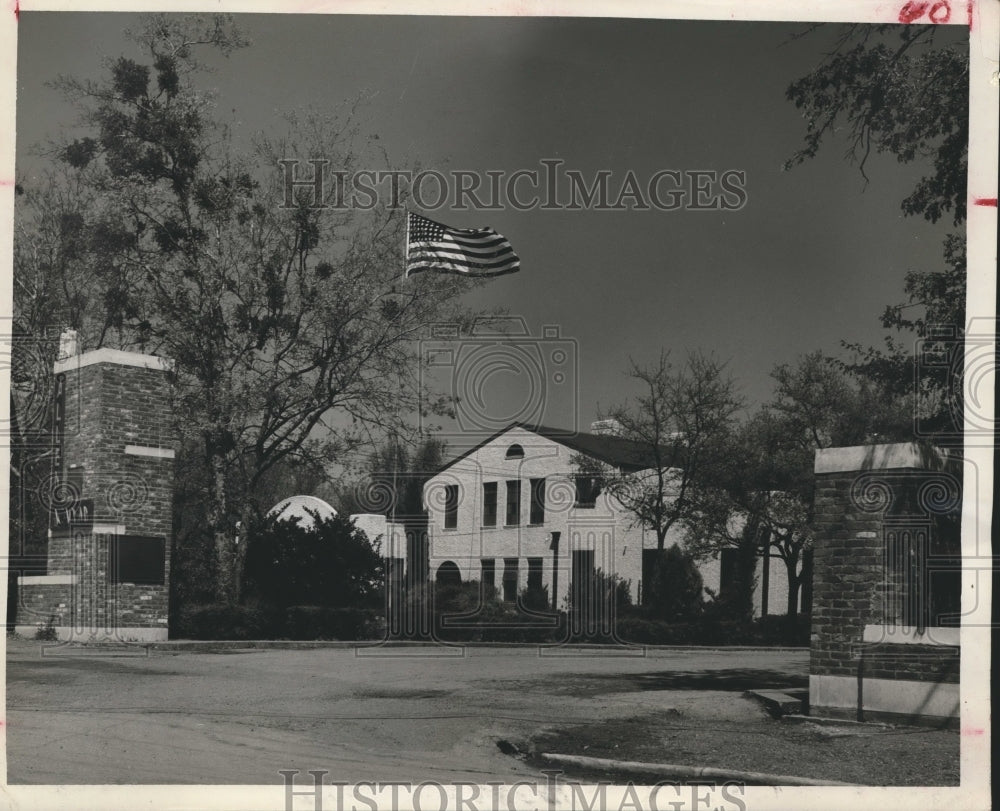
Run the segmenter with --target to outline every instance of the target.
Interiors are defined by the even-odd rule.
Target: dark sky
[[[878,316],[886,303],[900,301],[906,270],[938,268],[944,229],[902,215],[899,205],[925,167],[898,165],[892,157],[872,156],[868,183],[841,158],[847,143],[833,141],[816,159],[785,173],[781,166],[801,143],[805,122],[785,96],[786,87],[819,63],[838,29],[833,25],[796,40],[801,24],[587,19],[380,17],[245,15],[240,20],[255,44],[218,63],[218,71],[204,80],[219,90],[219,114],[237,121],[240,134],[275,128],[280,112],[309,105],[328,110],[363,91],[372,95],[366,118],[397,165],[472,171],[538,169],[540,159],[555,158],[587,175],[610,169],[615,190],[630,169],[643,181],[660,169],[745,170],[747,204],[739,211],[434,211],[427,214],[455,227],[493,226],[508,237],[522,258],[522,272],[497,279],[467,297],[471,306],[500,306],[525,319],[532,334],[554,325],[578,359],[578,395],[553,394],[553,402],[575,400],[578,425],[585,429],[600,405],[614,404],[632,391],[622,373],[629,356],[647,363],[665,346],[678,358],[698,347],[727,359],[752,404],[769,399],[772,367],[813,349],[837,352],[839,339],[879,342]],[[19,26],[18,173],[31,173],[26,147],[58,131],[73,115],[45,82],[59,73],[98,76],[101,56],[130,52],[120,29],[137,21],[130,15],[23,12]],[[524,376],[501,374],[489,379],[484,395],[496,414],[516,416],[526,396]],[[574,409],[560,406],[544,413],[543,420],[568,425]],[[960,42],[968,33],[957,26],[941,34]]]

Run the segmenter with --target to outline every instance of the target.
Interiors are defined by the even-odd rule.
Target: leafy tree
[[[725,370],[725,365],[714,358],[697,352],[690,354],[680,369],[672,367],[667,352],[661,352],[656,364],[644,367],[631,360],[628,376],[640,384],[641,393],[631,401],[602,413],[600,418],[614,420],[619,427],[619,436],[635,444],[643,469],[638,472],[616,470],[581,456],[573,458],[579,473],[599,478],[601,488],[615,498],[632,517],[635,524],[656,533],[658,550],[662,551],[669,531],[688,514],[695,485],[701,475],[719,461],[721,446],[718,440],[734,418],[742,403],[734,382]]]
[[[822,448],[876,443],[905,437],[910,425],[906,403],[898,399],[885,401],[867,380],[847,377],[830,358],[816,352],[800,357],[795,365],[784,364],[777,366],[772,374],[776,382],[774,400],[750,425],[746,436],[753,461],[748,469],[743,500],[766,531],[766,541],[785,564],[788,586],[787,615],[795,616],[801,587],[810,570],[803,559],[812,546],[814,510],[814,462],[816,451]]]
[[[216,599],[217,570],[218,562],[212,544],[205,543],[204,530],[211,507],[212,491],[210,478],[203,462],[197,437],[187,439],[176,460],[173,506],[174,528],[170,583],[172,612],[181,612],[184,606],[211,603]],[[328,472],[314,463],[295,464],[287,461],[273,466],[262,476],[257,484],[252,521],[262,518],[268,509],[287,497],[301,493],[318,494],[328,482]],[[241,541],[234,550],[234,561],[240,565],[247,548],[242,530],[234,526],[230,533],[235,546],[237,538]],[[238,592],[239,566],[234,574],[234,591]]]
[[[852,24],[843,28],[832,51],[814,71],[790,84],[785,95],[802,111],[807,127],[804,146],[785,164],[789,168],[815,156],[826,138],[847,139],[845,155],[863,174],[871,152],[892,154],[901,163],[929,161],[934,171],[924,176],[901,205],[905,214],[922,216],[934,223],[949,213],[957,227],[966,216],[966,175],[968,136],[968,39],[964,31],[958,36],[940,26]]]
[[[429,574],[428,519],[423,504],[423,484],[443,466],[447,443],[433,436],[409,437],[398,431],[394,431],[369,454],[361,474],[340,491],[338,504],[348,513],[375,513],[384,515],[404,526],[407,539],[407,564],[405,583],[409,589],[426,580]]]
[[[845,157],[864,173],[871,151],[894,155],[900,163],[926,162],[929,169],[902,203],[903,214],[921,216],[934,224],[950,215],[953,226],[960,227],[966,219],[968,139],[968,45],[965,31],[948,31],[946,26],[857,25],[845,26],[830,54],[814,71],[789,85],[786,96],[802,111],[806,124],[805,144],[786,164],[787,169],[815,156],[825,140],[846,139]],[[956,379],[961,368],[961,339],[964,333],[966,263],[964,234],[952,233],[944,241],[944,270],[910,270],[904,282],[905,301],[887,306],[880,321],[885,328],[910,333],[925,342],[923,350],[936,356],[935,362],[919,366],[920,376],[914,389],[914,354],[910,345],[889,334],[882,349],[844,341],[855,358],[841,366],[860,379],[869,381],[890,397],[908,393],[914,414],[926,434],[938,434],[939,442],[961,437],[961,384]],[[951,334],[940,335],[934,326],[946,326]]]
[[[93,201],[93,194],[79,184],[57,184],[44,177],[38,186],[16,185],[14,260],[14,308],[11,329],[10,409],[11,417],[11,553],[44,556],[44,544],[49,518],[46,506],[52,489],[56,446],[52,430],[54,385],[53,364],[57,357],[62,326],[76,323],[95,277],[88,264],[81,261],[83,253],[82,214]]]
[[[368,455],[361,475],[343,496],[350,512],[373,512],[395,517],[399,520],[410,521],[422,519],[424,511],[423,502],[423,484],[443,466],[447,446],[446,442],[433,436],[425,436],[407,441],[400,433],[394,432]]]
[[[19,217],[16,275],[37,285],[19,285],[14,310],[25,314],[32,307],[79,331],[84,350],[107,346],[156,353],[173,359],[176,427],[185,453],[192,454],[207,493],[201,529],[191,528],[192,542],[214,544],[215,591],[220,599],[234,601],[237,570],[233,530],[271,505],[268,478],[278,466],[322,466],[362,445],[372,427],[396,425],[400,414],[419,408],[444,409],[446,404],[419,391],[417,338],[426,325],[442,321],[467,322],[458,300],[470,282],[431,273],[400,284],[403,212],[379,201],[371,211],[316,208],[311,189],[300,189],[288,206],[278,160],[324,159],[345,172],[383,160],[375,136],[363,136],[351,107],[336,116],[289,116],[284,137],[259,135],[249,148],[239,148],[231,132],[214,119],[211,97],[197,83],[201,68],[195,56],[207,47],[228,55],[248,44],[229,17],[155,15],[130,37],[144,52],[144,59],[117,58],[100,81],[61,77],[56,83],[81,113],[79,136],[49,150],[56,166],[42,189],[25,194]]]
[[[736,562],[732,581],[724,584],[715,600],[731,618],[748,623],[753,619],[753,594],[757,585],[756,565],[765,548],[762,523],[756,511],[743,506],[748,499],[739,484],[742,474],[735,462],[733,467],[716,471],[711,480],[700,484],[692,500],[692,508],[684,523],[684,547],[697,560],[718,558],[724,549],[736,549]],[[738,445],[731,439],[735,460]]]
[[[755,559],[769,550],[784,563],[788,585],[787,615],[796,615],[801,588],[810,576],[808,558],[813,536],[814,456],[818,448],[879,442],[898,435],[908,423],[906,407],[899,402],[886,404],[873,397],[871,385],[847,376],[832,359],[816,351],[800,357],[795,364],[780,364],[774,369],[775,391],[772,401],[721,438],[725,450],[718,463],[697,482],[685,526],[685,546],[698,557],[716,556],[721,549],[732,548],[738,551],[736,599],[738,615],[748,617]]]
[[[771,373],[776,385],[771,408],[783,421],[793,445],[804,454],[801,461],[812,463],[814,451],[819,448],[901,440],[908,437],[912,425],[908,402],[900,397],[888,397],[883,389],[866,379],[845,374],[841,364],[837,359],[818,351],[799,356],[795,364],[778,364]]]

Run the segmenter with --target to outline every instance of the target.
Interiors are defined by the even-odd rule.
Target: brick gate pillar
[[[154,356],[104,348],[58,360],[55,365],[57,455],[50,484],[41,496],[51,512],[46,575],[21,577],[18,631],[29,637],[41,626],[51,626],[59,639],[71,641],[153,641],[167,639],[174,455],[167,360]]]
[[[959,632],[961,577],[960,523],[962,483],[959,463],[940,450],[910,443],[823,449],[815,454],[816,475],[809,697],[810,713],[867,720],[883,717],[915,721],[957,721],[959,709]]]

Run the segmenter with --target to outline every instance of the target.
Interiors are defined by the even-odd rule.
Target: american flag
[[[406,277],[424,271],[451,273],[477,277],[491,277],[519,271],[521,262],[507,239],[491,228],[471,229],[452,228],[411,212],[408,213]]]

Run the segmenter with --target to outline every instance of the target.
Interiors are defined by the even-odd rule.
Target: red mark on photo
[[[966,6],[967,14],[967,22],[969,30],[971,31],[973,27],[973,20],[974,4],[973,0],[967,0]]]
[[[962,731],[962,735],[967,736],[980,736],[985,734],[985,729],[981,728],[964,728]]]
[[[901,8],[898,18],[900,23],[909,24],[917,21],[926,16],[930,23],[945,24],[951,19],[951,10],[950,3],[945,0],[940,0],[932,4],[928,2],[915,2],[911,0]]]
[[[979,206],[996,207],[998,206],[998,198],[977,198],[974,200],[974,204]]]
[[[944,0],[941,0],[932,6],[928,14],[930,21],[937,24],[945,24],[951,19],[951,11],[950,4]]]
[[[925,2],[914,2],[911,0],[907,2],[899,12],[899,22],[906,24],[911,23],[922,17],[927,10],[930,4]]]

